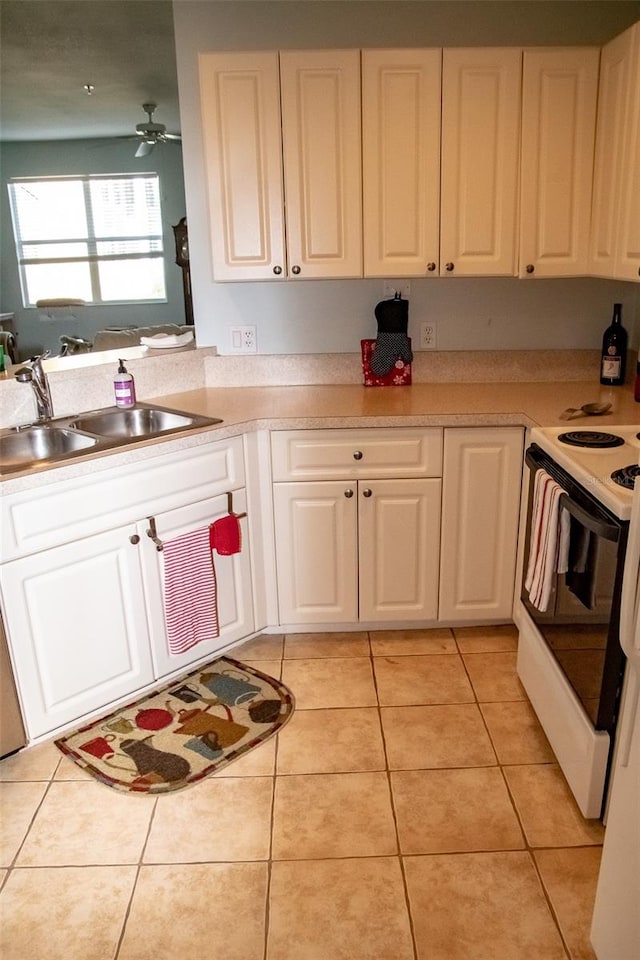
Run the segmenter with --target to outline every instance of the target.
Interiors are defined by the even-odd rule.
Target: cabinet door
[[[513,276],[516,271],[516,235],[520,131],[522,51],[516,48],[445,49],[443,63],[441,237],[441,274],[445,276]]]
[[[362,277],[361,124],[360,95],[360,52],[353,50],[282,52],[280,56],[287,237],[290,275],[301,278],[346,277]]]
[[[520,255],[520,277],[578,276],[587,274],[599,53],[599,48],[556,48],[543,50],[527,50],[524,55]]]
[[[253,52],[249,53],[205,53],[199,59],[203,135],[205,144],[214,280],[277,279],[285,275],[284,225],[278,56],[275,52]]]
[[[152,681],[153,676],[142,581],[140,545],[133,545],[128,538],[136,532],[133,525],[52,549],[4,565],[2,590],[8,634],[29,737],[33,739],[55,730],[132,693]]]
[[[363,114],[364,276],[437,276],[439,267],[439,219],[441,50],[431,49],[405,49],[401,50],[366,50],[362,52]]]
[[[640,21],[631,28],[632,41],[629,94],[627,104],[623,150],[623,164],[621,176],[619,227],[619,235],[614,276],[619,279],[640,280]]]
[[[314,483],[278,483],[274,485],[274,516],[276,536],[276,558],[280,624],[357,622],[357,483],[332,481]]]
[[[621,178],[623,170],[623,145],[627,115],[627,106],[630,78],[632,47],[632,31],[626,31],[604,46],[601,53],[594,175],[593,200],[590,241],[590,256],[589,271],[593,276],[614,277],[617,241],[620,230],[620,210]]]
[[[522,467],[523,433],[521,428],[454,428],[445,430],[442,512],[442,532],[439,619],[446,622],[511,619],[512,614]]]
[[[164,608],[164,577],[163,552],[158,550],[146,532],[151,528],[148,521],[140,522],[138,530],[145,555],[144,575],[150,626],[152,652],[156,676],[160,677],[213,655],[217,650],[251,633],[254,627],[251,582],[250,552],[246,517],[241,522],[242,540],[240,553],[228,556],[213,553],[216,588],[216,601],[220,636],[210,642],[200,642],[183,653],[176,655],[169,650],[166,632]],[[157,538],[163,543],[208,525],[228,514],[227,496],[220,496],[154,517]],[[233,512],[241,513],[246,510],[246,498],[244,489],[233,493]]]
[[[438,592],[441,479],[358,481],[359,539],[359,616],[362,621],[435,620],[438,615]]]

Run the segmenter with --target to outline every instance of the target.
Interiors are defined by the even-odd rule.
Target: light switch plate
[[[253,324],[244,326],[232,326],[229,328],[230,342],[230,349],[232,353],[257,353],[257,337],[256,328]]]

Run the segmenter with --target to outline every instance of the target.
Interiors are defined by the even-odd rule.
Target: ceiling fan
[[[136,131],[137,137],[141,139],[135,154],[136,158],[147,156],[155,148],[156,144],[166,142],[172,142],[181,143],[181,136],[176,134],[167,133],[165,125],[153,122],[153,113],[157,108],[157,104],[153,103],[144,103],[142,106],[143,111],[147,114],[149,120],[136,124]]]

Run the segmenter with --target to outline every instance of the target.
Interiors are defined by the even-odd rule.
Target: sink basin
[[[147,438],[170,436],[192,429],[219,424],[222,420],[194,414],[187,414],[151,404],[139,403],[134,407],[126,409],[113,407],[72,416],[66,416],[42,423],[37,422],[20,427],[7,428],[0,431],[0,476],[39,464],[52,463],[59,464],[82,453],[112,451]]]
[[[13,469],[44,460],[56,460],[92,447],[97,444],[96,438],[66,429],[42,425],[32,425],[23,429],[11,432],[0,437],[0,463],[3,469]]]
[[[121,438],[145,437],[173,430],[184,429],[191,426],[196,422],[196,418],[188,415],[171,412],[159,408],[138,407],[129,409],[121,409],[95,413],[74,419],[70,424],[73,429],[84,430],[100,436]]]

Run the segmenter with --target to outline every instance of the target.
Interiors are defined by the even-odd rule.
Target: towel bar
[[[247,517],[247,513],[245,512],[239,514],[235,514],[233,508],[233,492],[227,492],[227,510],[228,514],[235,516],[239,519]]]

